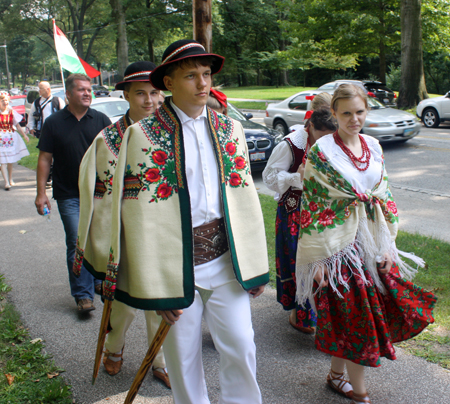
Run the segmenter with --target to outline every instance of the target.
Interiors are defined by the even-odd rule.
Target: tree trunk
[[[118,25],[117,32],[116,48],[118,68],[118,79],[119,81],[123,80],[125,70],[129,63],[128,58],[128,48],[126,28],[125,8],[124,8],[121,0],[110,0],[110,4],[112,9],[112,17],[115,23]]]
[[[422,40],[421,13],[421,0],[401,0],[401,81],[399,94],[397,105],[402,108],[411,108],[417,105],[423,99],[428,97],[425,82],[423,63]]]
[[[204,46],[207,52],[212,52],[212,0],[193,0],[193,38]]]
[[[101,73],[98,77],[97,75],[98,79],[99,85],[103,85],[102,75]],[[101,72],[101,68],[102,64],[99,62],[95,63],[97,64],[97,70]]]

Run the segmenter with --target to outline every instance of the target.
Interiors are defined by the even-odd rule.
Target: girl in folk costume
[[[0,158],[1,170],[5,183],[5,190],[9,190],[15,184],[12,178],[13,163],[17,162],[23,157],[29,155],[29,153],[24,142],[17,132],[19,132],[28,143],[29,139],[18,123],[22,120],[22,116],[13,110],[9,105],[9,94],[2,90],[0,93]]]
[[[359,133],[364,123],[368,108],[366,94],[358,87],[344,83],[335,91],[330,108],[338,121],[339,131],[319,139],[311,149],[306,164],[301,205],[301,225],[297,255],[297,296],[300,303],[311,302],[318,317],[315,348],[331,355],[331,369],[326,382],[337,392],[353,399],[353,403],[370,403],[364,381],[364,366],[379,367],[381,357],[396,359],[393,343],[408,339],[418,334],[429,324],[433,322],[432,311],[436,301],[435,296],[410,282],[416,270],[401,260],[400,254],[421,266],[425,263],[418,257],[398,250],[395,243],[398,224],[397,209],[389,188],[383,153],[377,140]],[[343,378],[346,366],[350,381]]]
[[[296,286],[295,281],[295,262],[300,221],[300,201],[304,168],[304,163],[309,148],[322,136],[331,133],[337,128],[329,108],[321,108],[313,113],[309,120],[309,124],[306,130],[302,128],[287,136],[274,150],[263,173],[263,179],[268,188],[276,192],[275,199],[278,203],[276,223],[276,259],[277,281],[277,300],[285,310],[290,310],[289,323],[296,329],[305,333],[313,333],[316,325],[316,316],[307,302],[306,309],[295,303]]]

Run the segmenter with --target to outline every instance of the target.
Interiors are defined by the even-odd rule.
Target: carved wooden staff
[[[131,404],[134,400],[139,390],[141,385],[151,366],[163,343],[171,326],[163,320],[162,320],[160,325],[150,346],[145,357],[135,378],[124,402],[124,404]]]
[[[112,305],[112,301],[108,299],[105,299],[104,304],[98,339],[93,372],[92,384],[94,385],[99,371],[103,349],[107,333],[108,326],[110,318],[111,311]]]

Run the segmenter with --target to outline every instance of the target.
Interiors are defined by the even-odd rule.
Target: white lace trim
[[[398,265],[401,276],[408,279],[413,278],[417,270],[401,260],[400,255],[411,260],[418,266],[423,267],[426,263],[421,259],[413,254],[400,251],[392,240],[389,230],[385,224],[375,225],[375,236],[370,232],[367,217],[362,217],[359,223],[356,238],[353,242],[332,256],[315,262],[297,266],[296,272],[297,284],[297,301],[304,306],[308,298],[313,310],[317,313],[313,296],[319,292],[319,288],[313,293],[314,276],[319,272],[324,276],[325,268],[327,268],[329,285],[339,297],[344,298],[337,289],[339,284],[349,289],[347,281],[343,277],[341,271],[342,265],[350,266],[353,275],[360,278],[365,285],[371,284],[364,275],[363,266],[368,270],[376,286],[381,293],[387,293],[380,278],[377,267],[377,262],[381,262],[385,253],[389,253],[393,261]]]
[[[306,149],[308,138],[308,133],[302,128],[301,128],[292,133],[285,137],[290,139],[296,148],[303,150],[307,150]]]

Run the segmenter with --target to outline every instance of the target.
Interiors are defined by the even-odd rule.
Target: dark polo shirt
[[[89,108],[87,112],[80,121],[70,112],[67,107],[50,115],[45,121],[41,133],[38,145],[39,150],[53,154],[53,199],[64,199],[75,198],[79,197],[78,181],[79,169],[82,158],[98,133],[111,123],[110,119],[104,114],[93,109]]]

